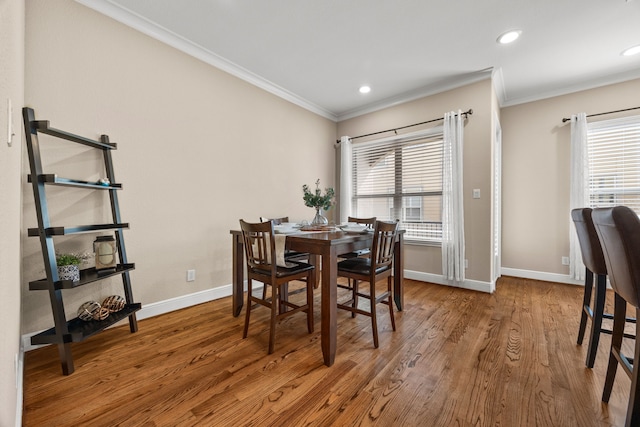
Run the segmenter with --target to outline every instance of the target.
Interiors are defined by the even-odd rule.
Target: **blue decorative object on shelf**
[[[105,186],[110,186],[110,182],[108,178],[103,178],[98,181],[100,185]]]

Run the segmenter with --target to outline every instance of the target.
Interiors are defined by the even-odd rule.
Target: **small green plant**
[[[69,254],[56,254],[56,262],[58,267],[70,265],[79,265],[86,262],[88,258],[88,254],[67,253]]]
[[[325,194],[321,195],[320,184],[319,178],[316,182],[316,188],[314,192],[311,192],[306,184],[302,186],[304,195],[303,198],[306,207],[321,208],[325,210],[325,211],[330,209],[333,203],[333,198],[335,193],[333,188],[325,188]]]

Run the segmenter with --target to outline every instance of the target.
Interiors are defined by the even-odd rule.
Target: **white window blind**
[[[381,220],[400,220],[400,228],[406,230],[404,239],[424,242],[441,241],[442,233],[442,180],[443,152],[442,127],[364,143],[353,143],[352,156],[352,198],[352,207],[353,217],[375,217]]]
[[[588,148],[589,174],[588,178],[590,207],[610,207],[620,205],[628,206],[640,215],[640,116],[633,116],[624,118],[588,123]]]

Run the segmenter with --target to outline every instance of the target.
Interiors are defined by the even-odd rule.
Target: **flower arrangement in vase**
[[[305,206],[316,209],[316,214],[310,225],[323,225],[328,224],[327,218],[322,215],[322,210],[329,210],[333,204],[333,198],[335,193],[333,188],[325,188],[325,192],[323,196],[320,187],[320,181],[319,178],[316,182],[316,188],[312,193],[307,184],[303,185],[303,189]]]

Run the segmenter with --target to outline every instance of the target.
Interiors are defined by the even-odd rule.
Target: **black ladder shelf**
[[[122,223],[119,208],[117,192],[123,186],[116,183],[111,154],[111,150],[116,149],[116,144],[110,143],[107,135],[102,135],[99,142],[49,127],[49,121],[36,120],[33,109],[25,107],[22,111],[31,173],[28,177],[33,189],[38,224],[37,228],[28,229],[28,236],[39,236],[46,273],[46,278],[29,283],[29,290],[48,290],[54,322],[54,327],[31,337],[32,344],[57,344],[63,372],[67,376],[74,371],[71,343],[81,341],[128,317],[131,333],[138,331],[136,313],[142,305],[133,301],[129,272],[134,269],[135,265],[127,261],[123,232],[128,227],[128,223]],[[59,280],[55,252],[54,237],[69,234],[114,231],[119,261],[116,269],[105,272],[90,268],[81,270],[79,281]],[[54,174],[43,174],[38,132],[65,140],[102,150],[106,175],[110,184],[106,185],[84,181],[59,177]],[[109,192],[113,223],[73,226],[52,226],[50,222],[45,187],[49,185],[64,186]],[[110,314],[105,320],[84,321],[78,318],[67,320],[65,314],[62,291],[86,285],[119,274],[122,278],[126,304],[123,310]]]

